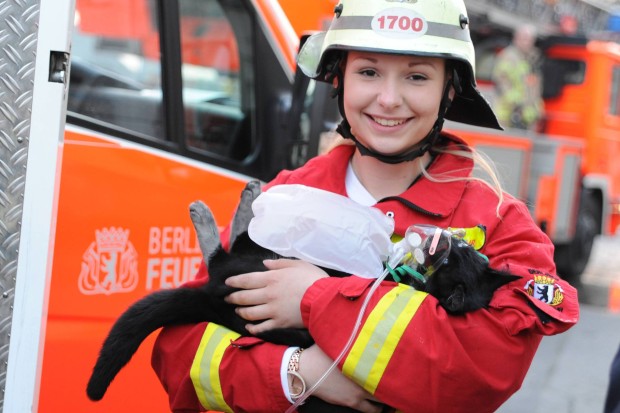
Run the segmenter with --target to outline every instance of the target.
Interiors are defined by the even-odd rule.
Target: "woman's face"
[[[385,155],[395,155],[406,152],[421,141],[428,133],[437,119],[445,82],[445,60],[438,58],[358,52],[348,52],[344,76],[344,110],[354,136],[365,146]]]

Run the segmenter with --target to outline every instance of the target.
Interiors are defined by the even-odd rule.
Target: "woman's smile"
[[[386,127],[394,127],[402,125],[410,119],[393,119],[377,117],[377,116],[368,115],[373,121],[381,126]]]

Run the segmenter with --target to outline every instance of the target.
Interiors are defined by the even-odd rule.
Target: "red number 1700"
[[[395,29],[395,26],[398,25],[398,28],[403,31],[412,30],[417,32],[422,30],[424,26],[424,20],[418,17],[410,18],[406,16],[386,15],[388,16],[382,16],[378,18],[380,29],[382,30],[386,29],[391,30]]]

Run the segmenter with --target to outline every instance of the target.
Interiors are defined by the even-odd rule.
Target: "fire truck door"
[[[69,74],[69,38],[73,20],[74,0],[58,0],[50,1],[35,0],[24,2],[10,2],[3,5],[0,22],[2,37],[0,60],[2,67],[0,86],[0,181],[0,281],[1,288],[0,311],[1,326],[0,343],[0,385],[4,390],[0,404],[4,412],[32,412],[37,410],[37,394],[45,324],[46,297],[50,271],[50,261],[54,232],[56,192],[62,131],[64,127],[67,82]]]

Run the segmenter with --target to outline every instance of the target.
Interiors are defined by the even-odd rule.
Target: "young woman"
[[[446,228],[486,227],[486,241],[481,250],[489,259],[491,266],[523,277],[497,290],[488,308],[457,316],[449,316],[433,297],[392,282],[383,282],[373,295],[357,336],[342,361],[313,394],[324,400],[370,413],[382,411],[376,400],[404,412],[493,412],[520,387],[542,337],[563,332],[578,321],[577,291],[556,275],[551,242],[531,220],[526,205],[471,175],[475,164],[486,166],[461,139],[441,131],[444,118],[480,126],[500,128],[494,114],[476,88],[474,77],[474,53],[468,30],[467,14],[462,0],[429,1],[341,0],[329,30],[310,38],[299,55],[299,65],[311,77],[333,83],[344,120],[337,130],[355,145],[340,145],[295,171],[283,171],[263,189],[279,184],[304,184],[344,195],[362,204],[374,206],[395,220],[395,235],[402,235],[411,224],[430,224]],[[153,365],[168,393],[173,412],[191,412],[203,410],[262,412],[285,412],[294,400],[317,381],[346,345],[372,280],[355,276],[337,279],[306,262],[281,259],[265,262],[270,271],[238,275],[228,280],[229,285],[243,289],[229,296],[229,302],[239,305],[239,314],[248,320],[252,333],[278,327],[308,328],[316,343],[307,349],[287,348],[234,334],[221,327],[206,323],[162,329],[153,354]],[[207,272],[202,270],[199,282],[204,282]]]

